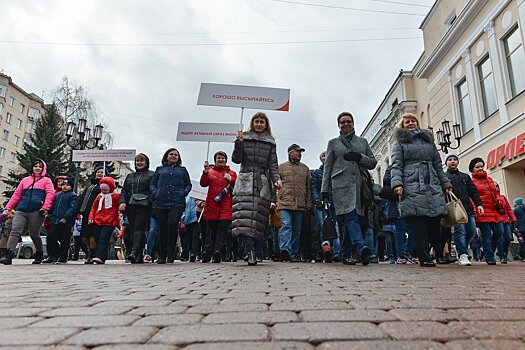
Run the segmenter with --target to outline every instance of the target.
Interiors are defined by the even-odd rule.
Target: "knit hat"
[[[480,162],[484,164],[482,165],[485,165],[485,161],[481,158],[477,157],[473,159],[472,159],[469,164],[469,170],[472,174],[474,168],[476,164]]]
[[[63,178],[63,183],[66,184],[67,184],[73,188],[75,187],[75,181],[72,177],[68,177],[64,179]]]
[[[103,169],[104,171],[104,176],[108,175],[107,174],[107,169],[105,167],[101,166],[97,166],[94,171],[95,175],[97,171]]]
[[[448,153],[445,158],[445,164],[447,163],[448,159],[452,157],[457,159],[459,162],[459,158],[457,154],[453,153]]]
[[[325,151],[324,151],[320,153],[319,158],[320,159],[328,153]]]
[[[513,202],[518,205],[523,205],[523,199],[520,197],[516,197],[518,198],[515,198]]]
[[[214,162],[216,162],[216,159],[218,155],[222,155],[226,160],[227,162],[228,158],[227,154],[223,151],[217,151],[214,155],[213,160],[214,158]]]

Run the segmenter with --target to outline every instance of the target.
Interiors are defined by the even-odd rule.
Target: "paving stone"
[[[377,339],[387,338],[387,336],[383,331],[376,326],[370,323],[360,322],[311,322],[307,323],[299,323],[277,324],[273,326],[271,330],[272,334],[272,339],[282,341],[306,341],[315,344],[326,341],[339,340],[354,340]]]
[[[391,321],[397,320],[399,319],[383,310],[381,310],[349,309],[351,310],[327,310],[305,311],[300,312],[300,318],[302,322],[314,322],[351,321],[376,322]]]
[[[44,319],[40,317],[2,317],[1,320],[1,325],[0,327],[5,329],[14,328],[22,328],[32,324],[40,321]],[[0,342],[1,344],[1,339]]]
[[[184,299],[182,300],[177,300],[175,301],[171,304],[168,306],[180,306],[191,307],[201,305],[216,305],[220,303],[220,299]],[[225,299],[227,300],[231,300],[235,301],[237,299],[231,298],[229,299]]]
[[[92,350],[176,350],[179,348],[173,345],[159,344],[119,344],[117,345],[112,345],[98,346]]]
[[[494,340],[472,340],[461,340],[453,341],[446,343],[446,350],[461,350],[484,349],[513,350],[521,350],[525,349],[525,341],[514,340],[516,341],[502,339]]]
[[[202,323],[217,324],[246,323],[259,323],[269,325],[277,323],[293,322],[298,320],[297,314],[293,312],[283,311],[260,311],[258,312],[245,312],[223,313],[214,313],[207,316],[203,319]]]
[[[60,345],[51,345],[47,346],[37,345],[31,345],[27,346],[0,346],[0,350],[88,350],[88,348],[82,346]]]
[[[203,316],[198,314],[167,314],[163,315],[157,315],[147,316],[140,319],[133,324],[137,326],[153,326],[161,328],[169,326],[182,325],[199,323],[203,318]]]
[[[399,340],[430,340],[443,341],[466,338],[469,337],[466,332],[458,329],[458,328],[436,322],[426,321],[420,321],[416,322],[385,322],[380,324],[379,327],[387,333],[393,338]]]
[[[484,339],[521,339],[525,338],[525,322],[523,321],[463,321],[458,322],[454,321],[447,324],[452,328],[465,333],[470,337]]]
[[[122,326],[130,325],[140,317],[133,315],[105,315],[103,316],[59,316],[51,318],[32,324],[31,327],[78,327],[82,328],[99,327]]]
[[[148,307],[161,306],[165,306],[171,303],[169,300],[118,300],[116,301],[104,301],[96,304],[93,306],[100,307],[109,307],[118,306],[122,307],[126,306],[137,307]]]
[[[18,317],[37,316],[46,311],[50,309],[48,308],[32,307],[34,308],[0,308],[0,317]]]
[[[248,349],[253,350],[314,350],[314,348],[311,344],[302,342],[236,342],[234,343],[218,343],[196,344],[189,345],[183,349],[186,350],[222,350],[226,349],[231,350],[244,350]]]
[[[251,297],[251,293],[249,297],[229,298],[221,300],[219,304],[270,304],[286,302],[291,302],[291,299],[289,297],[279,296]],[[208,300],[213,300],[211,299],[205,299]]]
[[[50,345],[57,344],[74,334],[80,331],[78,328],[60,328],[52,328],[40,329],[36,328],[29,331],[26,329],[8,329],[0,328],[0,338],[3,346],[41,345]]]
[[[314,310],[326,310],[331,309],[335,310],[344,309],[352,309],[353,307],[349,304],[345,302],[339,302],[327,301],[323,302],[309,301],[295,302],[290,302],[278,303],[270,305],[270,310],[275,311],[291,311]]]
[[[176,314],[180,314],[185,313],[188,308],[183,306],[173,306],[153,306],[139,307],[130,311],[129,314],[134,315],[146,316],[149,315],[157,315]]]
[[[446,309],[469,308],[480,308],[484,306],[481,302],[472,300],[433,300],[432,298],[428,298],[424,300],[408,300],[401,303],[406,306],[403,307],[416,308],[420,308],[429,309],[433,308]]]
[[[503,308],[495,310],[488,310],[486,308],[482,309],[457,309],[453,311],[459,315],[459,320],[476,321],[486,321],[488,317],[492,321],[511,321],[516,320],[521,321],[525,321],[525,309],[521,308]]]
[[[349,303],[353,308],[360,309],[377,309],[388,310],[396,308],[402,308],[407,307],[401,303],[396,301],[379,300],[369,301],[371,300],[365,301],[361,300],[359,301],[350,301]]]
[[[180,345],[203,342],[240,341],[264,341],[268,340],[269,332],[266,326],[258,324],[245,325],[241,324],[223,325],[206,325],[198,324],[196,325],[180,326],[166,327],[159,331],[149,342],[154,343],[166,343]]]
[[[92,347],[99,345],[133,343],[144,343],[154,335],[159,330],[154,327],[145,327],[133,326],[131,327],[114,327],[92,328],[81,332],[68,339],[63,343],[75,345],[82,345]]]
[[[404,341],[382,340],[380,341],[357,341],[335,342],[325,342],[316,347],[316,350],[346,350],[350,349],[355,350],[417,350],[421,349],[430,350],[446,350],[445,346],[437,342],[427,341]],[[474,349],[473,347],[468,350]]]
[[[61,316],[75,316],[82,315],[86,316],[91,315],[115,315],[124,314],[128,312],[133,309],[133,307],[127,306],[116,306],[112,307],[71,307],[59,308],[46,311],[40,314],[40,316],[48,317]]]
[[[447,322],[460,319],[460,314],[455,310],[428,309],[394,309],[389,311],[389,314],[394,316],[403,321],[428,321]]]
[[[221,304],[217,305],[199,305],[188,309],[187,313],[209,314],[214,313],[234,312],[263,311],[267,311],[269,307],[265,304],[239,304],[241,305],[233,304]]]

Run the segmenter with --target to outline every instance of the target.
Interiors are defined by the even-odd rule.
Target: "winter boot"
[[[15,255],[13,251],[11,250],[7,250],[5,254],[6,255],[1,258],[3,259],[0,259],[0,263],[6,265],[10,265],[12,264],[12,260]]]
[[[2,259],[6,256],[7,252],[7,248],[0,248],[0,260]]]
[[[44,259],[43,251],[37,251],[34,256],[34,260],[33,260],[32,264],[41,264]]]
[[[137,263],[143,263],[143,253],[145,240],[145,236],[144,232],[140,231],[135,231],[134,234],[133,241],[133,245],[131,253],[127,258],[132,264]]]
[[[247,261],[249,266],[255,266],[257,264],[257,260],[255,251],[254,250],[250,250],[247,255],[248,257]]]

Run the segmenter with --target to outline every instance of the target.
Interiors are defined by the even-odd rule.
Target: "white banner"
[[[290,89],[273,88],[223,84],[205,83],[201,83],[197,105],[232,107],[269,110],[289,111]]]
[[[239,129],[239,124],[215,123],[203,123],[183,122],[179,122],[176,140],[179,141],[189,141],[212,142],[234,142],[236,138],[236,134]]]
[[[189,194],[190,197],[200,200],[205,201],[207,196],[208,191],[208,187],[202,187],[200,186],[200,182],[195,180],[191,180],[192,184],[192,189],[190,193]]]
[[[77,162],[86,161],[134,161],[136,154],[136,149],[112,149],[102,150],[94,149],[92,150],[73,150],[73,161],[79,161]]]

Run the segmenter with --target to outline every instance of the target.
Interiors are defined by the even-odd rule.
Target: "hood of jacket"
[[[149,170],[150,165],[150,161],[148,156],[142,153],[140,153],[136,156],[141,155],[145,160],[145,166],[141,169],[137,169],[136,164],[135,162],[134,166],[135,170],[137,172],[144,172]]]
[[[36,178],[41,177],[45,177],[47,173],[47,166],[46,162],[41,159],[35,159],[31,164],[29,171],[29,174],[34,177]],[[43,169],[41,173],[39,174],[34,174],[33,171],[33,165],[37,162],[41,162],[43,165]]]
[[[396,128],[394,134],[394,140],[396,140],[400,143],[411,143],[415,137],[420,137],[423,141],[428,143],[432,143],[434,139],[432,134],[429,130],[423,129],[421,129],[419,134],[418,135],[414,135],[409,131],[405,129],[401,128]]]
[[[110,188],[110,193],[114,192],[116,188],[116,185],[114,179],[110,177],[105,177],[101,179],[99,183],[99,187],[102,184],[107,184]]]

